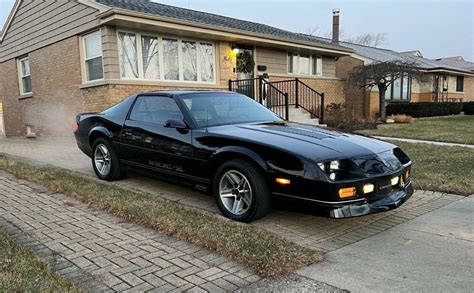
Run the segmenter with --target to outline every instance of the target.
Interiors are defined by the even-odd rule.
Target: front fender
[[[225,156],[230,155],[237,154],[246,157],[251,160],[255,163],[259,165],[260,167],[266,171],[268,171],[268,169],[267,165],[265,161],[260,155],[253,151],[243,147],[237,146],[225,146],[227,147],[220,148],[214,152],[211,156],[209,160],[212,165],[218,161],[223,157],[227,157]]]

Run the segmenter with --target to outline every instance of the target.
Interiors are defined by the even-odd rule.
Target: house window
[[[31,74],[30,70],[29,57],[26,57],[19,59],[19,64],[20,72],[19,70],[20,76],[20,91],[21,95],[30,94],[32,93],[32,89]]]
[[[91,81],[101,79],[103,78],[102,48],[101,39],[101,35],[99,31],[94,33],[90,34],[83,37],[84,42],[85,54],[85,66],[86,80]]]
[[[385,99],[387,100],[398,101],[409,101],[411,96],[411,78],[407,75],[409,74],[403,74],[401,77],[393,81],[393,83],[387,87],[385,94]]]
[[[295,74],[303,75],[307,75],[322,76],[322,60],[321,56],[305,54],[292,53],[290,52],[287,59],[288,67],[288,73]]]
[[[126,32],[118,32],[120,68],[122,78],[129,79],[161,80],[212,83],[215,81],[215,61],[214,44],[207,42],[202,42],[190,40],[186,40]]]
[[[456,83],[456,92],[463,92],[464,90],[463,91],[464,83],[464,76],[457,76]]]

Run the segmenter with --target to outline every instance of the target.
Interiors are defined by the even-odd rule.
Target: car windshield
[[[185,95],[181,97],[184,103],[188,109],[199,128],[210,126],[257,122],[282,121],[280,117],[252,99],[246,96],[239,94],[232,94],[224,93],[220,94],[214,93],[210,94],[203,93],[199,94]]]

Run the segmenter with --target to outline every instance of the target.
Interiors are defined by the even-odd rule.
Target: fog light
[[[282,185],[287,185],[291,184],[291,181],[289,179],[281,178],[276,178],[276,182]]]
[[[339,197],[341,198],[345,198],[352,197],[356,195],[356,188],[354,187],[348,187],[350,188],[345,188],[339,189]]]
[[[393,187],[394,186],[398,184],[399,182],[399,177],[397,176],[398,177],[394,177],[391,179],[391,183]]]
[[[365,184],[363,187],[363,193],[366,194],[370,193],[374,191],[374,184]]]

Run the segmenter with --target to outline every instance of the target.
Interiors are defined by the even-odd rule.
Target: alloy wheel
[[[107,176],[109,173],[111,169],[111,158],[110,153],[106,145],[102,144],[98,144],[96,148],[94,154],[94,160],[95,166],[98,172],[103,176]]]
[[[229,170],[222,175],[220,180],[219,187],[219,195],[222,203],[225,208],[230,212],[235,215],[242,215],[248,211],[252,203],[252,196],[253,198],[252,190],[250,184],[248,180],[241,172],[234,170]]]

